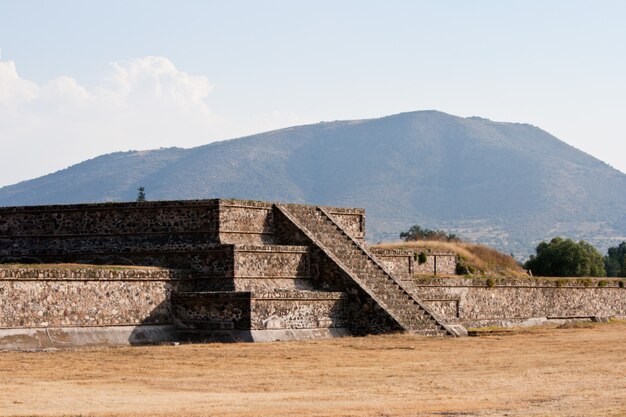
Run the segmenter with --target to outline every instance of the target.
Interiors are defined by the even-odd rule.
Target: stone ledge
[[[545,288],[556,289],[560,288],[571,289],[625,289],[619,286],[620,281],[626,282],[626,278],[539,278],[535,277],[523,278],[490,278],[446,277],[430,277],[419,277],[412,279],[404,279],[403,282],[409,282],[417,287],[463,288],[538,288]]]
[[[348,298],[348,294],[344,292],[335,292],[313,291],[305,290],[278,289],[267,291],[216,291],[194,292],[180,292],[172,294],[172,301],[174,302],[179,300],[184,301],[210,299],[228,299],[273,300],[301,300],[305,301],[310,300],[339,300]]]
[[[270,209],[274,206],[272,202],[268,202],[256,200],[250,200],[228,199],[216,199],[217,203],[221,206],[225,207],[246,208]]]
[[[400,256],[404,257],[413,255],[413,251],[406,249],[390,249],[371,247],[366,247],[370,252],[375,255],[390,256]]]
[[[0,207],[0,213],[30,213],[53,212],[65,212],[89,209],[100,210],[140,209],[167,208],[206,207],[212,206],[216,208],[220,206],[229,207],[272,209],[273,205],[279,202],[270,202],[254,200],[224,199],[216,199],[178,200],[167,200],[136,202],[119,202],[76,204],[41,205],[25,206]],[[323,206],[323,208],[342,214],[364,214],[365,210],[361,208],[346,208],[330,206]],[[293,206],[312,206],[304,204],[289,204]]]
[[[155,267],[119,266],[107,266],[72,264],[61,264],[57,265],[39,264],[30,266],[5,264],[0,266],[0,281],[101,281],[162,281],[195,279],[195,275],[184,270],[173,270]]]
[[[427,255],[444,256],[457,256],[455,252],[426,248],[413,248],[409,249],[393,248],[387,248],[367,247],[371,252],[376,255],[387,256],[412,256],[413,254],[422,252]]]
[[[310,253],[310,246],[290,245],[256,245],[234,244],[234,252],[258,252],[281,253]]]
[[[287,207],[299,208],[303,208],[320,207],[325,210],[332,214],[341,214],[350,215],[348,214],[357,215],[365,215],[365,209],[361,208],[350,208],[330,206],[317,206],[313,204],[284,203],[277,202],[277,203]]]
[[[86,209],[100,210],[141,209],[168,208],[204,207],[211,206],[216,208],[221,199],[199,199],[197,200],[168,200],[156,201],[134,202],[120,202],[98,203],[76,204],[41,205],[25,206],[0,207],[0,214],[7,213],[35,213],[52,212],[56,213],[61,212],[82,211]]]
[[[24,328],[0,329],[0,350],[29,350],[34,351],[64,349],[72,349],[77,347],[139,345],[168,343],[177,340],[176,328],[172,325],[140,325],[138,326],[119,326],[85,327],[39,328]]]

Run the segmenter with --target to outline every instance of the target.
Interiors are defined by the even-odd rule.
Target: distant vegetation
[[[140,186],[137,190],[138,192],[136,200],[138,202],[142,202],[146,201],[145,188],[146,187]]]
[[[626,277],[626,242],[623,242],[617,246],[609,248],[607,255],[604,259],[606,274],[609,277]]]
[[[601,254],[590,244],[582,240],[578,242],[568,239],[564,239],[560,237],[555,237],[549,242],[542,242],[536,248],[536,254],[531,256],[529,260],[524,264],[525,268],[531,270],[534,275],[543,276],[572,277],[602,277],[607,275],[605,268],[605,263]]]
[[[424,228],[418,225],[415,225],[406,231],[400,233],[400,238],[406,241],[416,241],[421,240],[457,242],[461,239],[454,234],[448,233],[442,230],[435,230]]]

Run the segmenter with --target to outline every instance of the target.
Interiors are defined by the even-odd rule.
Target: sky
[[[319,0],[311,1],[63,1],[0,0],[0,187],[44,175],[105,153],[176,146],[186,148],[289,126],[336,120],[373,118],[409,111],[434,109],[460,116],[479,116],[498,121],[530,123],[626,173],[626,1],[512,1],[416,1]]]

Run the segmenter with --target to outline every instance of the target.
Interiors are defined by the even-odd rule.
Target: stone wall
[[[311,279],[310,251],[308,246],[284,246],[273,245],[269,246],[236,246],[234,254],[235,268],[234,282],[236,291],[268,291],[278,289],[290,289],[313,290]]]
[[[198,245],[191,249],[185,250],[181,249],[156,246],[150,250],[122,249],[114,251],[108,248],[98,252],[68,251],[54,254],[42,252],[24,255],[3,257],[0,263],[47,264],[69,263],[95,265],[124,265],[151,266],[175,269],[189,269],[207,275],[219,277],[231,277],[234,268],[233,264],[232,247],[216,245],[207,246]]]
[[[48,263],[69,262],[99,264],[131,264],[176,267],[179,262],[189,263],[190,256],[178,253],[204,250],[219,243],[218,226],[219,200],[197,200],[192,201],[92,204],[0,208],[0,263],[20,262],[25,263]]]
[[[426,262],[422,264],[415,262],[414,271],[416,274],[441,275],[456,275],[457,259],[455,253],[445,252],[430,252],[424,251],[426,258]],[[420,251],[414,252],[419,255]]]
[[[20,335],[29,329],[96,328],[131,326],[173,325],[178,328],[233,330],[264,330],[341,329],[336,335],[380,333],[398,330],[385,312],[365,294],[361,294],[356,288],[346,287],[351,293],[322,290],[311,282],[310,248],[301,246],[241,246],[223,245],[232,252],[224,258],[237,259],[236,268],[223,271],[221,275],[205,275],[192,270],[174,270],[157,268],[83,265],[5,265],[0,267],[0,348],[6,347],[4,330],[21,331]],[[340,272],[328,265],[324,270],[338,280],[342,280]],[[329,337],[330,332],[310,334]],[[304,336],[299,333],[287,336],[297,338]],[[287,337],[283,334],[275,337]]]
[[[303,289],[313,290],[311,279],[310,251],[308,246],[291,246],[269,245],[260,246],[248,245],[234,245],[232,249],[232,262],[234,266],[231,274],[227,276],[207,275],[202,289],[210,291],[224,291],[228,290],[241,291],[267,291],[275,289]]]
[[[64,205],[13,207],[0,208],[0,262],[42,263],[63,262],[133,264],[140,258],[159,257],[163,252],[203,250],[210,245],[229,244],[247,245],[294,244],[290,241],[282,241],[276,233],[273,204],[259,201],[216,199],[201,200]],[[365,233],[364,210],[358,209],[327,207],[339,223],[356,239],[363,241]],[[150,264],[144,261],[139,264],[180,268],[179,264],[171,266],[165,261]],[[137,254],[126,260],[121,254]]]
[[[346,302],[346,294],[334,292],[319,292],[287,290],[283,291],[222,293],[201,293],[177,294],[174,299],[178,317],[185,326],[196,329],[226,329],[249,330],[278,329],[307,329],[337,327],[346,327],[345,310],[342,305]]]
[[[435,312],[449,322],[462,324],[467,327],[478,327],[492,325],[504,326],[520,324],[532,319],[546,320],[555,319],[605,317],[626,318],[626,290],[619,285],[620,280],[596,279],[516,279],[426,278],[403,281],[404,285],[431,307]]]
[[[80,235],[151,234],[202,233],[213,234],[217,232],[218,218],[218,200],[192,200],[180,201],[89,204],[37,206],[11,207],[0,208],[0,236],[35,236],[48,235],[61,236]]]
[[[76,327],[91,326],[108,326],[154,324],[171,324],[172,320],[169,298],[172,292],[193,288],[194,278],[183,272],[151,268],[128,268],[130,269],[67,266],[34,268],[6,267],[0,268],[0,328]]]
[[[383,310],[369,297],[342,277],[342,273],[320,254],[305,247],[244,247],[233,256],[241,258],[241,269],[231,279],[239,290],[208,293],[199,292],[209,279],[194,272],[140,267],[106,267],[75,265],[49,266],[5,266],[0,268],[0,333],[16,330],[171,325],[189,329],[259,331],[340,329],[338,334],[360,334],[383,333],[400,330]],[[472,278],[442,278],[403,279],[402,284],[448,323],[474,327],[493,325],[504,326],[558,319],[586,319],[598,317],[626,318],[626,292],[619,280],[581,279],[561,280]],[[251,274],[259,263],[265,263],[266,269],[255,278]],[[322,266],[316,272],[310,270],[310,263]],[[308,287],[304,290],[296,286],[298,282]],[[329,284],[325,291],[318,290],[325,283]],[[344,291],[332,291],[333,286]],[[284,334],[270,337],[284,338]]]
[[[344,334],[362,335],[376,333],[386,333],[400,330],[369,297],[356,298],[346,292],[279,290],[280,291],[230,292],[221,294],[214,292],[203,293],[199,292],[174,294],[173,303],[175,311],[175,316],[179,318],[181,326],[189,330],[291,330],[337,328],[345,329],[349,332]]]
[[[433,251],[426,249],[392,249],[370,248],[370,252],[378,259],[393,273],[405,278],[413,276],[414,274],[435,275],[456,275],[457,259],[455,254],[451,252],[439,251]],[[426,262],[420,264],[417,256],[423,252],[426,256]]]
[[[376,257],[381,263],[385,267],[393,274],[398,277],[404,279],[408,279],[412,277],[414,273],[415,262],[413,251],[398,249],[389,249],[369,248],[370,253]]]
[[[274,225],[272,203],[268,203],[255,201],[233,200],[219,200],[219,228],[220,242],[225,243],[255,245],[271,244],[275,243],[274,232]]]

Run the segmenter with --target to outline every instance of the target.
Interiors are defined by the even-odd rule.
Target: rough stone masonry
[[[536,320],[626,317],[625,291],[614,281],[589,281],[586,285],[543,283],[536,280],[508,280],[492,284],[464,278],[414,278],[415,272],[429,273],[454,271],[454,257],[449,254],[433,254],[424,265],[415,265],[412,251],[371,251],[365,244],[365,210],[219,199],[207,200],[65,205],[0,208],[0,349],[38,349],[105,344],[140,344],[173,341],[266,341],[360,335],[401,331],[434,336],[457,336],[464,333],[463,326],[520,323]]]

